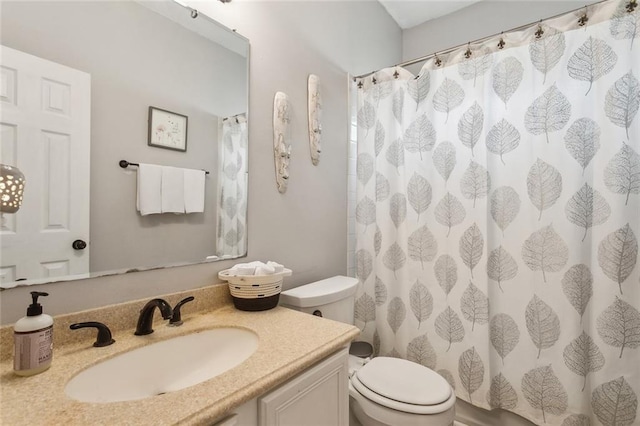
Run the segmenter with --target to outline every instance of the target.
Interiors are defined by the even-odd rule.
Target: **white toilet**
[[[372,359],[364,358],[372,354],[363,349],[363,342],[355,342],[350,350],[349,375],[350,410],[363,426],[401,425],[406,426],[428,425],[439,426],[452,425],[454,421],[456,396],[448,382],[433,370],[416,363],[398,358],[378,357]],[[281,293],[279,303],[283,306],[349,324],[354,324],[354,307],[357,279],[343,276],[337,276],[298,287]]]

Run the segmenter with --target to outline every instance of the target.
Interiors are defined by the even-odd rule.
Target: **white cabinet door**
[[[348,373],[348,350],[345,348],[266,395],[258,399],[259,426],[348,426],[349,417]]]
[[[255,398],[232,410],[234,411],[221,420],[216,421],[213,426],[258,426],[258,416],[257,399]]]
[[[22,207],[14,214],[4,214],[0,231],[2,243],[2,262],[0,273],[4,285],[20,279],[44,279],[62,276],[89,273],[89,249],[90,91],[90,74],[0,45],[1,69],[0,102],[0,163],[17,166],[24,174],[26,183]],[[76,238],[87,242],[85,250],[74,250],[71,245]]]

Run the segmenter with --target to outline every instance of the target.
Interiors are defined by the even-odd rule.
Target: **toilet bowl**
[[[405,426],[447,426],[454,423],[456,395],[447,381],[434,371],[422,365],[403,359],[387,357],[370,358],[362,342],[354,342],[358,347],[352,347],[349,357],[349,381],[350,409],[360,423],[364,426],[400,425]],[[358,280],[350,277],[337,276],[291,289],[280,294],[280,305],[349,324],[353,324],[355,295]]]

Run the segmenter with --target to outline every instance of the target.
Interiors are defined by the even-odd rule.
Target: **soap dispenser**
[[[18,320],[14,326],[14,373],[21,376],[31,376],[42,372],[49,368],[52,361],[53,351],[53,319],[50,315],[43,314],[42,306],[38,303],[38,298],[42,296],[49,296],[44,292],[32,291],[32,304],[27,307],[27,315]]]

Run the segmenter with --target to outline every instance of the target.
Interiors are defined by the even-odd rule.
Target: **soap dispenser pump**
[[[46,292],[31,291],[32,304],[27,307],[27,315],[18,320],[14,326],[14,373],[21,376],[31,376],[42,372],[49,368],[52,362],[53,350],[53,317],[43,313],[42,305],[38,303],[38,298],[42,296],[49,296]]]

